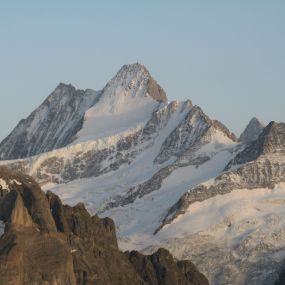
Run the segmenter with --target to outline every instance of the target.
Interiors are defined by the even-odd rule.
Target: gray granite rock
[[[255,118],[252,118],[248,124],[245,129],[240,136],[239,140],[244,143],[248,143],[253,141],[256,140],[263,130],[265,126],[261,121],[254,117]]]

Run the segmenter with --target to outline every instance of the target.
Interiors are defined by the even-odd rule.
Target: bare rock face
[[[278,278],[275,282],[274,285],[281,285],[285,284],[285,269],[283,264],[283,268],[279,274]]]
[[[25,175],[15,174],[4,167],[0,167],[0,177],[11,184],[13,186],[7,186],[7,189],[1,189],[5,194],[0,201],[0,219],[9,224],[13,224],[12,220],[13,218],[15,222],[14,224],[23,224],[25,219],[28,224],[29,217],[26,214],[26,208],[34,224],[40,231],[47,232],[56,232],[56,226],[50,211],[48,201],[45,195],[41,190],[38,184],[30,177]],[[21,215],[27,216],[25,218]]]
[[[14,182],[9,186],[7,181],[7,189],[3,189],[3,194],[0,200],[0,218],[5,224],[5,231],[0,240],[0,285],[12,284],[17,285],[89,285],[93,284],[108,285],[112,284],[121,285],[135,285],[208,284],[204,276],[190,263],[176,263],[167,251],[161,250],[149,257],[136,253],[139,259],[151,260],[151,264],[155,279],[145,279],[144,274],[145,268],[137,266],[134,258],[119,251],[115,231],[115,226],[112,220],[108,218],[101,219],[97,216],[92,216],[88,213],[83,204],[79,204],[73,207],[62,205],[61,200],[51,192],[44,194],[36,182],[30,177],[14,173],[1,166],[0,171],[0,178]]]
[[[58,230],[62,232],[67,236],[73,257],[74,271],[78,285],[93,284],[143,284],[140,278],[137,274],[124,255],[119,251],[115,234],[115,227],[113,221],[107,218],[102,220],[95,216],[91,217],[82,203],[74,207],[62,206],[60,199],[49,191],[47,195]]]
[[[72,255],[66,239],[64,235],[55,232],[47,233],[38,232],[36,228],[32,227],[15,227],[17,228],[11,227],[2,237],[0,243],[1,252],[0,259],[0,284],[28,285],[33,284],[42,284],[59,285],[63,284],[70,285],[75,285],[76,282],[73,270],[73,264]]]
[[[182,261],[176,262],[172,256],[167,250],[163,249],[157,249],[159,250],[152,255],[146,256],[136,251],[126,252],[126,254],[138,273],[147,284],[160,285],[158,284],[173,285],[177,284],[184,285],[194,285],[198,284],[209,285],[208,281],[204,275],[200,273],[194,265],[189,261]]]
[[[17,194],[15,204],[13,210],[11,214],[11,224],[16,225],[14,226],[31,227],[33,226],[33,223],[31,217],[28,212],[26,207],[24,205],[22,198],[19,194]]]
[[[165,92],[151,76],[148,83],[148,87],[147,92],[154,100],[162,102],[167,101],[166,93]]]
[[[255,117],[250,120],[250,121],[243,132],[240,136],[239,140],[244,143],[248,143],[253,141],[256,140],[263,130],[265,126],[256,118]]]
[[[50,211],[48,201],[44,194],[36,183],[32,178],[13,173],[2,167],[0,169],[0,178],[4,178],[8,181],[14,180],[13,189],[7,189],[6,195],[3,195],[0,201],[0,218],[6,225],[4,234],[0,240],[0,284],[13,284],[17,285],[40,284],[46,284],[57,285],[61,284],[76,285],[72,255],[66,237],[61,233],[57,232],[55,224]]]
[[[255,160],[262,155],[277,153],[279,152],[284,153],[285,145],[285,123],[277,123],[273,121],[267,125],[259,136],[257,140],[254,141],[247,145],[245,149],[238,154],[228,165],[226,168],[226,170],[235,165],[241,164]]]

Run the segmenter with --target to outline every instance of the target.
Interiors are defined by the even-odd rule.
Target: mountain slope
[[[272,188],[273,188],[276,183],[285,182],[285,167],[284,163],[285,155],[285,124],[283,123],[278,124],[272,121],[264,130],[257,140],[253,142],[235,156],[229,163],[226,168],[228,171],[219,176],[211,183],[202,184],[186,192],[170,212],[171,219],[173,220],[192,204],[198,201],[204,201],[214,196],[228,193],[236,189]],[[177,212],[174,216],[172,211]],[[234,168],[238,165],[240,166],[236,169]]]
[[[221,123],[208,117],[200,107],[193,105],[190,100],[183,102],[167,102],[165,93],[141,64],[124,65],[115,76],[97,95],[96,99],[81,115],[82,123],[66,146],[21,159],[9,160],[2,160],[0,164],[33,176],[46,190],[52,190],[66,203],[73,206],[82,201],[90,213],[113,218],[117,226],[120,248],[127,250],[142,250],[152,256],[145,258],[134,252],[132,260],[139,269],[141,262],[148,264],[151,272],[154,251],[162,246],[169,249],[178,259],[189,258],[193,259],[210,279],[212,284],[272,284],[277,278],[281,260],[285,258],[283,211],[284,189],[285,133],[284,124],[271,123],[262,130],[258,137],[252,138],[246,142],[240,141]],[[257,134],[252,126],[248,128],[248,135]],[[7,182],[0,180],[0,185],[6,186]],[[147,278],[151,278],[152,274],[148,271]],[[249,125],[257,125],[255,121]]]
[[[257,118],[253,117],[248,124],[245,129],[240,136],[239,140],[244,143],[248,143],[252,141],[256,140],[263,130],[265,126],[264,124],[260,122]]]
[[[45,153],[26,159],[0,162],[14,169],[19,170],[34,177],[43,185],[49,183],[66,183],[81,178],[98,177],[110,174],[117,174],[114,172],[132,173],[129,188],[152,177],[158,171],[168,165],[175,163],[179,166],[202,162],[210,159],[212,153],[195,155],[202,146],[213,142],[218,148],[226,144],[231,148],[235,146],[235,138],[222,124],[207,117],[198,106],[192,106],[191,101],[181,102],[161,103],[152,114],[148,114],[149,120],[141,121],[141,125],[115,134],[111,133],[105,137],[81,142],[74,142],[67,147]],[[172,137],[177,137],[176,133],[186,141],[170,139]],[[171,140],[173,145],[168,145]]]
[[[150,118],[152,114],[162,102],[166,102],[167,98],[163,90],[151,76],[144,66],[137,64],[131,65],[124,65],[118,72],[113,79],[109,81],[102,91],[101,99],[96,104],[86,112],[83,126],[77,135],[78,139],[74,143],[97,139],[101,139],[132,129],[137,128]]]
[[[75,89],[72,85],[66,85],[61,83],[56,88],[42,104],[33,112],[29,115],[27,119],[21,120],[16,127],[7,138],[2,141],[0,145],[0,159],[16,159],[30,156],[62,147],[70,143],[74,138],[79,129],[82,127],[84,114],[86,110],[90,108],[98,99],[100,95],[99,93],[91,90],[84,91]]]
[[[285,187],[285,124],[272,122],[263,131],[256,141],[246,145],[228,164],[225,172],[215,178],[201,183],[189,189],[168,211],[156,233],[156,237],[149,244],[158,242],[159,246],[165,245],[177,258],[192,258],[208,276],[213,284],[230,283],[234,281],[238,284],[273,284],[277,278],[284,258],[285,241],[284,237],[285,229],[284,209]],[[211,266],[215,261],[215,269]]]
[[[135,252],[124,254],[118,250],[114,224],[109,218],[100,219],[96,216],[90,216],[82,203],[72,207],[63,205],[58,197],[50,192],[44,194],[37,183],[30,177],[11,172],[5,168],[0,167],[0,178],[8,183],[14,181],[13,187],[4,188],[0,200],[0,219],[5,225],[5,231],[1,234],[0,245],[0,284],[26,285],[30,284],[39,285],[47,284],[54,285],[89,285],[93,284],[144,285],[195,285],[207,285],[208,281],[196,268],[190,261],[181,261],[177,263],[167,250],[161,249],[149,257]],[[137,259],[148,260],[148,266],[139,263]]]
[[[49,96],[27,119],[21,120],[17,126],[6,139],[3,140],[0,145],[0,156],[1,160],[24,158],[63,147],[70,144],[84,141],[93,140],[97,138],[101,139],[112,134],[120,133],[131,128],[136,128],[151,116],[152,112],[156,109],[160,102],[166,102],[167,98],[164,91],[151,76],[144,66],[137,64],[123,66],[111,81],[110,80],[103,90],[97,92],[89,89],[84,91],[75,89],[72,85],[59,84],[55,90]]]

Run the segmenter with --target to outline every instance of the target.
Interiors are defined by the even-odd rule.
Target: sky
[[[100,90],[115,74],[123,64],[139,62],[145,65],[152,75],[166,91],[169,100],[180,100],[191,99],[194,104],[199,106],[211,117],[219,120],[238,135],[254,115],[266,123],[272,120],[280,122],[285,120],[285,0],[239,0],[195,0],[171,0],[118,1],[56,0],[42,1],[2,0],[0,7],[0,141],[15,127],[19,120],[28,116],[55,88],[59,82],[70,83],[80,89],[90,89]]]

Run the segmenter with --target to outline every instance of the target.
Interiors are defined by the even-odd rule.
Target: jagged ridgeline
[[[137,102],[147,106],[150,101],[146,97],[148,96],[157,102],[161,102],[168,101],[164,91],[150,75],[146,68],[139,64],[123,66],[114,78],[105,86],[103,90],[95,91],[90,89],[84,90],[79,90],[69,84],[68,85],[61,83],[55,89],[40,106],[25,119],[21,120],[12,132],[0,145],[0,159],[14,159],[23,158],[66,146],[74,141],[78,133],[82,128],[87,110],[96,105],[103,116],[105,112],[120,113],[119,109],[130,108],[134,111],[144,106],[135,106]],[[110,126],[101,126],[106,129]],[[91,131],[89,135],[94,135]]]
[[[2,186],[0,202],[1,235],[0,244],[0,284],[27,285],[33,284],[38,285],[48,284],[53,285],[92,285],[96,284],[105,285],[124,285],[135,284],[141,285],[172,284],[191,285],[196,284],[207,285],[208,281],[196,268],[190,261],[176,261],[166,249],[160,249],[154,254],[146,256],[134,251],[125,253],[119,252],[113,220],[107,218],[101,219],[97,216],[91,216],[82,203],[72,207],[62,204],[58,196],[50,192],[44,193],[33,178],[12,172],[4,167],[0,167],[0,181],[5,182],[7,187]]]
[[[165,91],[153,78],[143,65],[137,63],[123,66],[104,88],[98,91],[77,89],[70,85],[60,84],[43,103],[27,118],[21,121],[11,133],[0,145],[0,163],[10,169],[32,176],[45,191],[52,191],[71,207],[83,202],[89,213],[112,218],[116,224],[119,248],[129,252],[127,256],[133,263],[136,270],[149,263],[146,275],[153,276],[153,261],[157,258],[156,251],[161,247],[166,248],[178,259],[191,259],[207,277],[211,284],[274,284],[283,268],[285,257],[285,207],[285,132],[284,123],[271,122],[266,126],[254,117],[238,139],[220,122],[204,113],[201,107],[195,105],[190,101],[168,101]],[[2,182],[3,188],[12,187],[15,183],[11,180]],[[66,228],[55,220],[57,228]],[[132,249],[145,253],[148,257],[142,256]],[[164,251],[159,253],[166,256]]]

